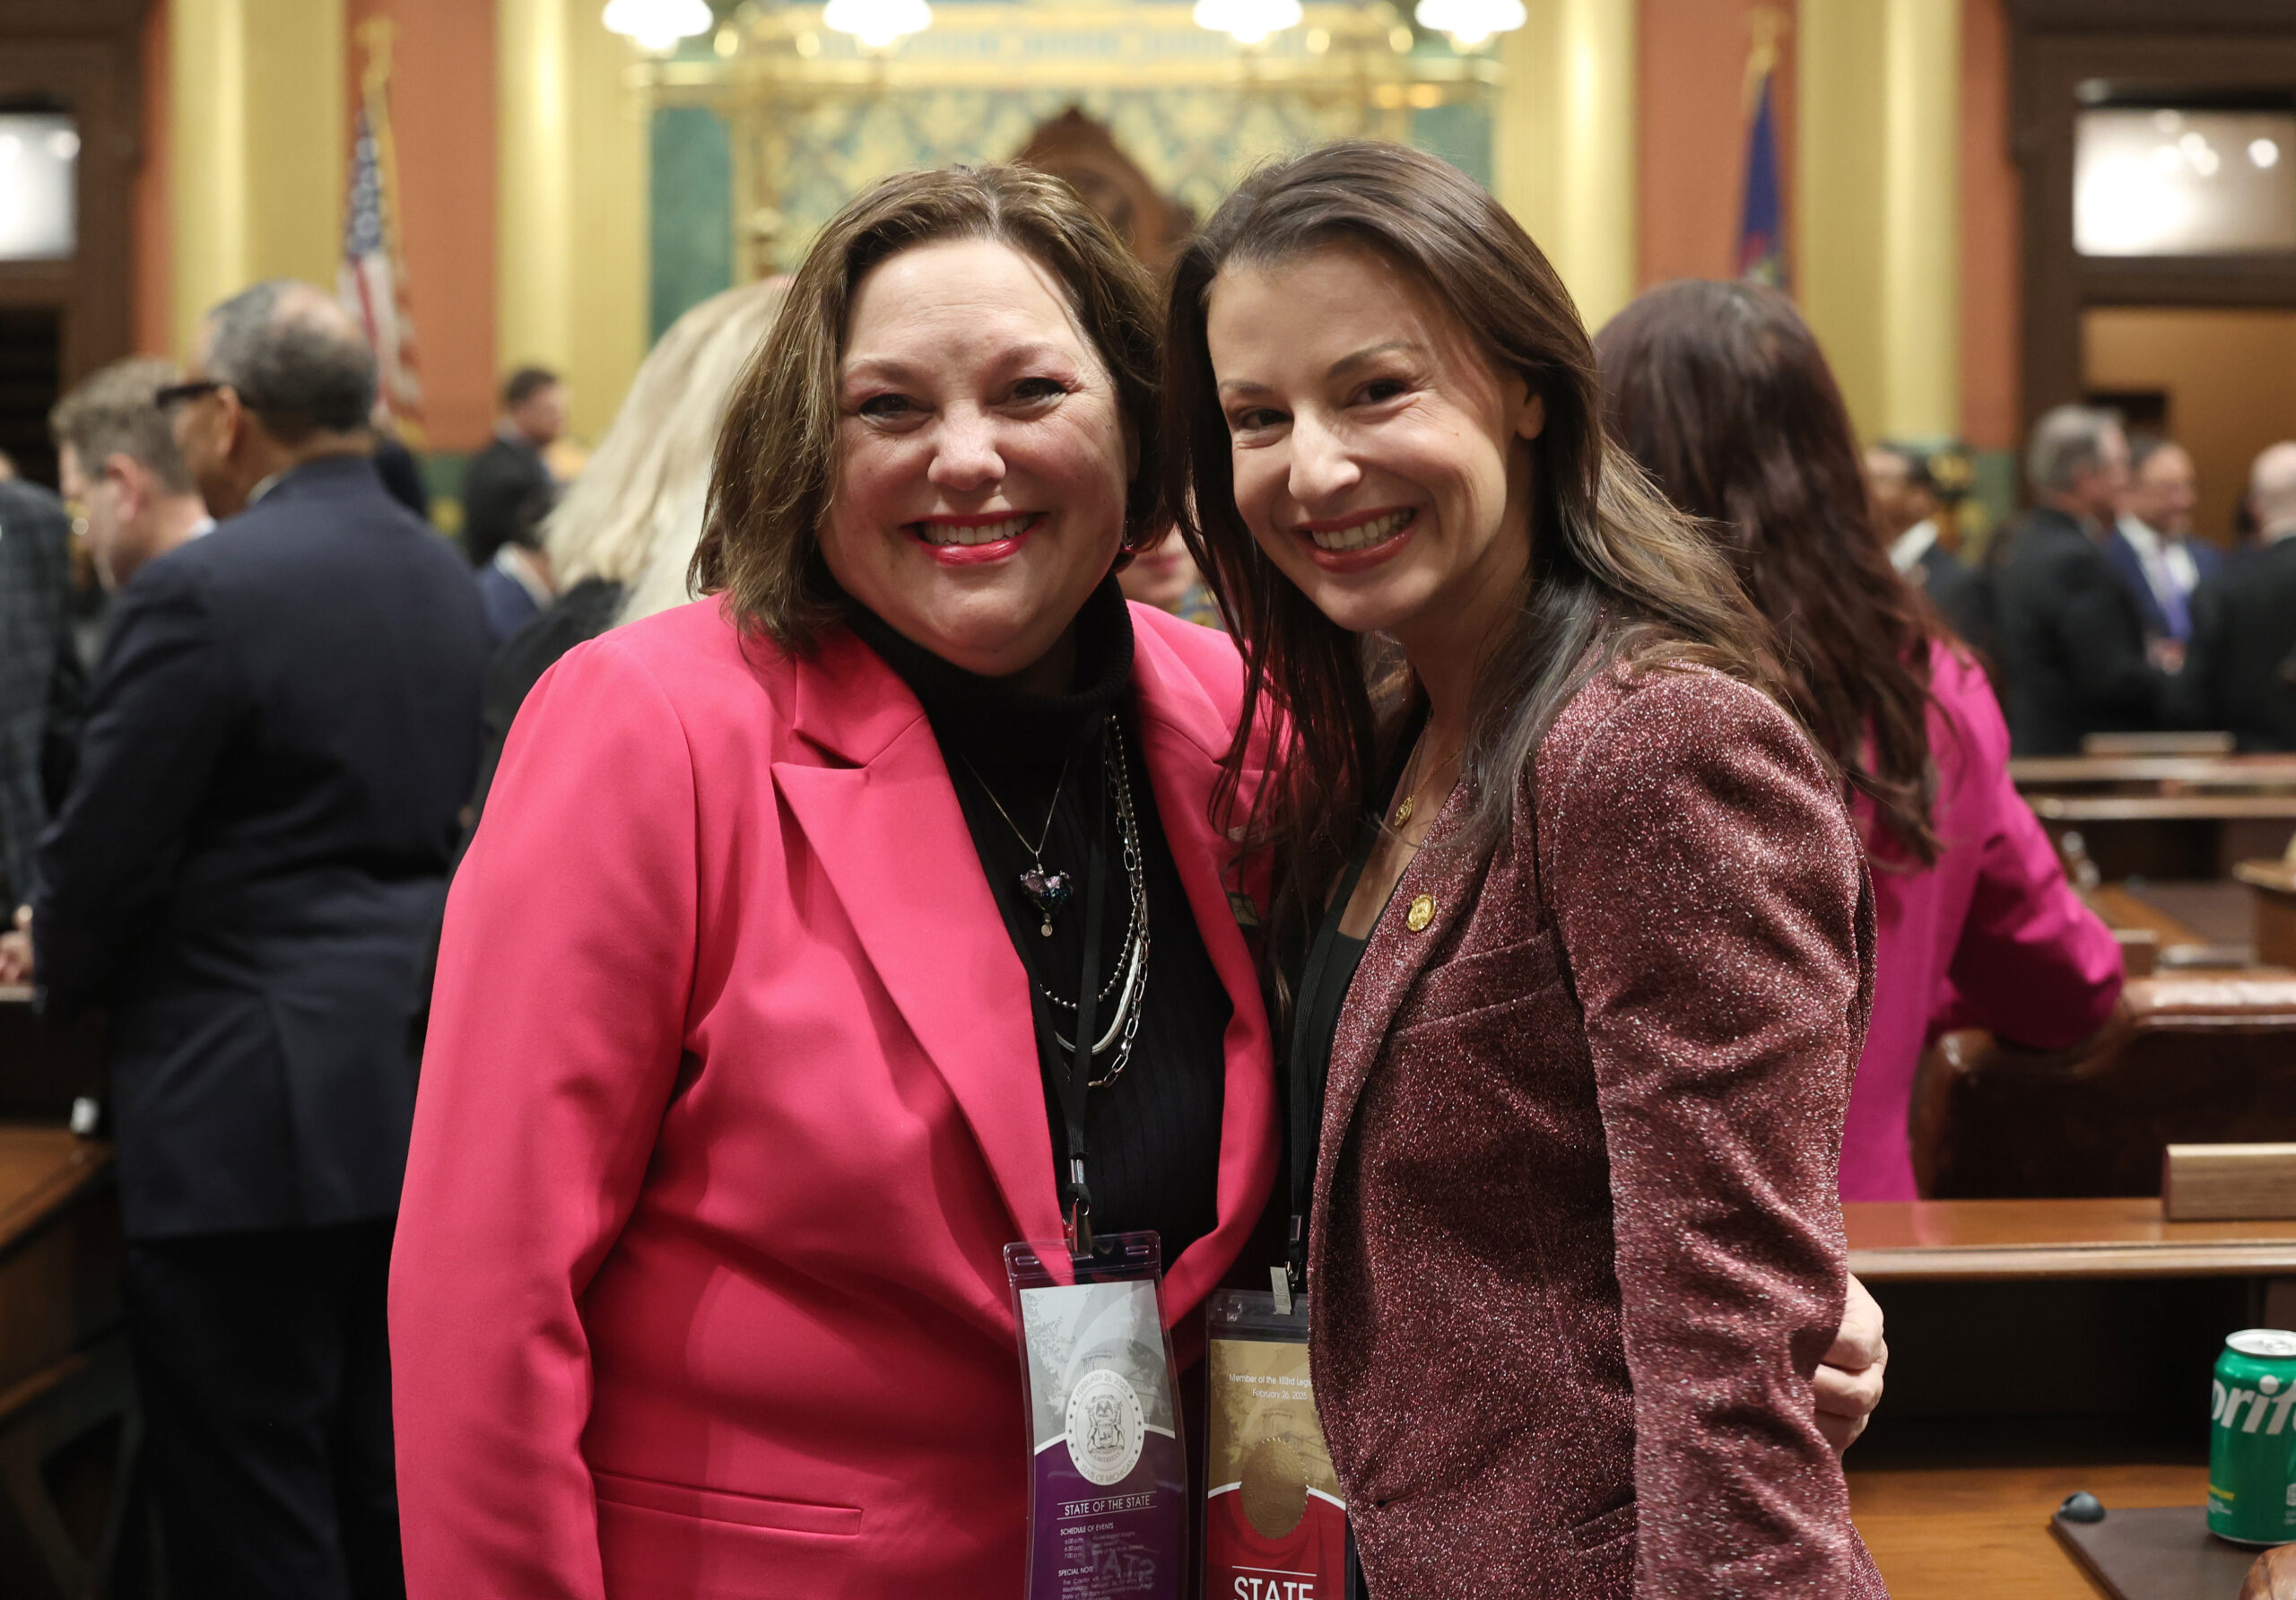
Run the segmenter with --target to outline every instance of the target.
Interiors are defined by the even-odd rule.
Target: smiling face
[[[1076,613],[1112,566],[1123,534],[1130,452],[1113,379],[1068,309],[1057,277],[1032,260],[994,240],[950,240],[914,247],[877,264],[855,289],[839,368],[836,483],[820,543],[826,565],[844,590],[915,644],[984,676],[1044,676],[1058,664]],[[1057,693],[1068,687],[1059,668],[1026,686]]]
[[[1367,248],[1336,245],[1271,265],[1229,265],[1213,283],[1206,310],[1207,346],[1230,430],[1235,503],[1248,527],[1275,565],[1333,621],[1353,632],[1389,631],[1413,657],[1485,639],[1518,604],[1529,561],[1533,462],[1528,442],[1544,429],[1544,406],[1521,378],[1496,373],[1465,329],[1410,274]]]

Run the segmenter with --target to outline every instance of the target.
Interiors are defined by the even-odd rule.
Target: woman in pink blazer
[[[1705,521],[1785,641],[1794,701],[1848,780],[1874,880],[1878,935],[1874,1003],[1845,1126],[1840,1183],[1845,1201],[1916,1199],[1907,1126],[1915,1073],[1928,1039],[1950,1026],[1977,1026],[2036,1049],[2064,1049],[2096,1031],[2118,999],[2123,972],[2115,940],[2072,890],[2037,819],[2010,782],[2005,720],[1984,674],[1922,595],[1898,577],[1874,528],[1847,412],[1815,340],[1785,296],[1749,283],[1682,282],[1650,290],[1596,336],[1609,426],[1678,506]]]
[[[824,232],[730,410],[700,574],[727,592],[578,646],[542,680],[521,712],[449,907],[391,1282],[396,1414],[408,1589],[423,1598],[1017,1596],[1023,1581],[1027,1448],[1003,1246],[1057,1238],[1076,1209],[1100,1230],[1152,1227],[1166,1241],[1165,1310],[1183,1344],[1264,1211],[1278,1149],[1266,1021],[1209,802],[1237,714],[1241,667],[1224,635],[1124,604],[1109,574],[1124,545],[1154,539],[1153,291],[1110,232],[1050,178],[996,170],[909,175],[865,195]],[[1031,1019],[1046,960],[1081,969],[1080,906],[1024,904],[1014,863],[1073,869],[1090,830],[1109,830],[1119,762],[1143,848],[1137,888],[1111,890],[1105,949],[1153,933],[1136,1030],[1094,1061],[1089,1195],[1071,1187]]]

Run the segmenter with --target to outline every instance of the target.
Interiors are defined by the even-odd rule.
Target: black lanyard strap
[[[1291,1196],[1288,1247],[1288,1274],[1292,1293],[1304,1292],[1308,1219],[1311,1209],[1319,1134],[1329,1070],[1330,1041],[1324,1030],[1309,1022],[1323,1014],[1324,990],[1334,979],[1332,955],[1349,904],[1380,834],[1378,821],[1366,817],[1352,857],[1311,943],[1295,996],[1290,1050]]]
[[[1391,769],[1375,791],[1378,808],[1366,813],[1355,848],[1309,948],[1295,995],[1290,1046],[1291,1204],[1288,1244],[1288,1278],[1292,1294],[1305,1291],[1307,1235],[1334,1035],[1303,1026],[1308,1019],[1322,1015],[1325,987],[1334,981],[1333,953],[1348,906],[1380,838],[1382,820],[1404,774],[1402,770],[1425,726],[1430,713],[1423,700],[1408,714],[1391,757]],[[1333,997],[1335,1010],[1344,1003],[1344,995]]]
[[[1086,1108],[1093,1070],[1093,1050],[1098,1019],[1100,955],[1109,874],[1107,850],[1100,821],[1108,799],[1109,784],[1103,761],[1101,793],[1088,816],[1084,940],[1075,1032],[1068,1062],[1059,1062],[1057,1044],[1052,1047],[1048,1070],[1062,1109],[1065,1133],[1068,1180],[1065,1194],[1072,1252],[1089,1254],[1092,1249],[1090,1219],[1091,1202],[1086,1174]]]

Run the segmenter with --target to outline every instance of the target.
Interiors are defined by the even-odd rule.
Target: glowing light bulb
[[[710,30],[715,22],[705,0],[607,0],[601,19],[605,29],[632,39],[639,48],[652,53],[665,54],[674,50],[682,39]]]
[[[1423,27],[1447,34],[1455,47],[1463,51],[1479,48],[1495,35],[1518,29],[1526,23],[1527,13],[1520,0],[1420,0],[1413,15]]]
[[[1196,0],[1192,14],[1196,24],[1210,30],[1226,32],[1239,44],[1248,47],[1260,45],[1277,33],[1297,25],[1305,14],[1298,0]]]
[[[885,49],[905,37],[928,29],[933,18],[928,0],[830,0],[822,15],[824,26],[857,39],[865,48]]]

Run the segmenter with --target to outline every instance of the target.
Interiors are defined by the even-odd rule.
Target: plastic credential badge
[[[1013,1244],[1004,1249],[1021,1334],[1024,1395],[1031,1447],[1029,1600],[1110,1600],[1118,1596],[1179,1600],[1186,1588],[1187,1464],[1178,1426],[1172,1354],[1161,1314],[1161,1250],[1154,1232],[1100,1235],[1089,1256],[1073,1256],[1062,1243]]]
[[[1347,1526],[1344,1500],[1318,1422],[1310,1383],[1306,1300],[1297,1296],[1290,1314],[1277,1311],[1274,1295],[1265,1291],[1222,1291],[1213,1296],[1208,1309],[1207,1379],[1208,1396],[1205,1600],[1343,1600],[1347,1594]]]

